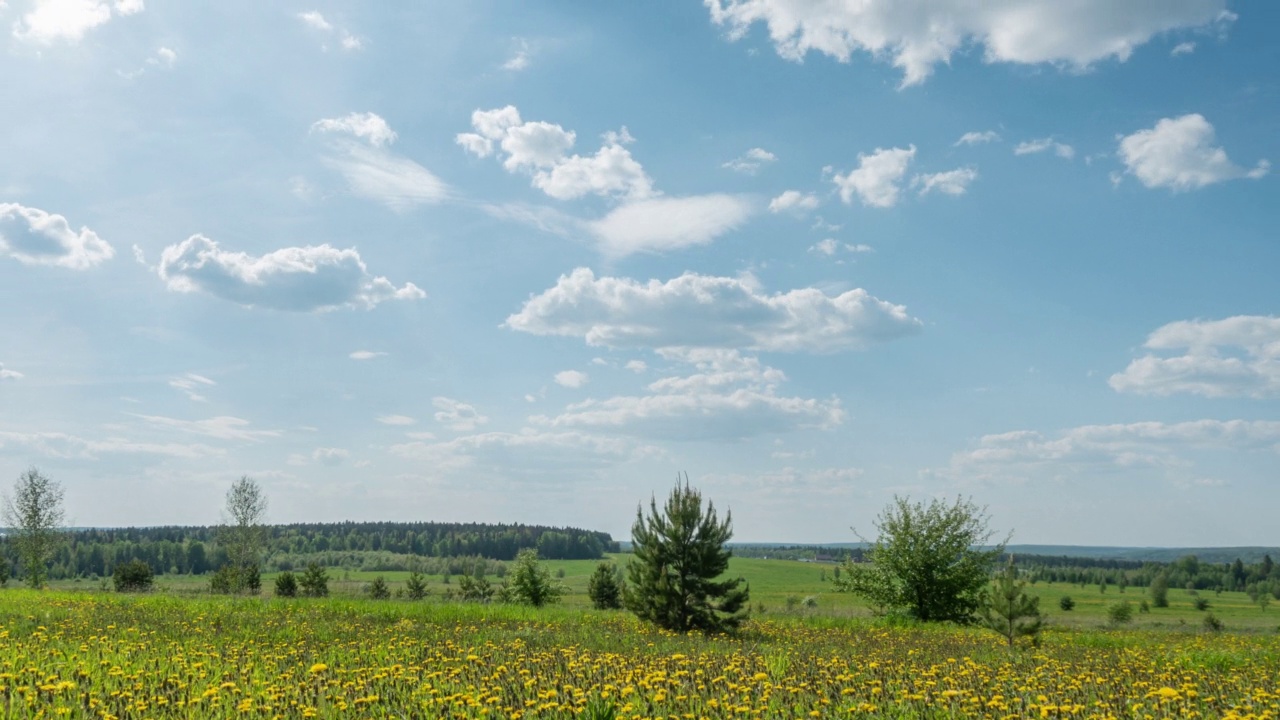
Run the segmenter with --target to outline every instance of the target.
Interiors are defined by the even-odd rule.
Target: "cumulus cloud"
[[[758,147],[749,150],[740,156],[723,164],[722,167],[744,174],[754,175],[765,165],[774,162],[777,158],[773,153]]]
[[[641,360],[630,360],[624,366],[624,368],[638,374],[646,372],[648,366],[646,362]]]
[[[603,254],[613,257],[620,257],[632,254],[670,251],[686,247],[709,244],[718,237],[739,227],[750,217],[754,210],[749,200],[727,193],[682,197],[661,197],[626,203],[615,208],[599,220],[587,221],[585,227],[596,239]]]
[[[143,0],[115,0],[111,3],[104,0],[35,0],[31,8],[13,25],[13,34],[17,39],[44,45],[50,45],[59,41],[75,45],[90,31],[109,22],[112,18],[136,14],[144,9]]]
[[[957,146],[984,144],[1001,140],[1000,136],[997,132],[988,130],[980,132],[976,131],[967,132],[958,140],[953,145]]]
[[[363,49],[363,41],[344,28],[337,27],[318,11],[308,11],[306,12],[298,13],[297,17],[303,24],[326,39],[336,39],[341,49],[347,51]],[[327,43],[322,45],[322,49],[328,51]]]
[[[1058,142],[1050,137],[1025,141],[1016,145],[1013,151],[1015,155],[1039,154],[1050,150],[1058,157],[1065,159],[1072,159],[1076,153],[1072,146]]]
[[[870,155],[859,153],[859,168],[843,175],[836,173],[833,178],[844,203],[850,204],[855,196],[866,206],[885,208],[892,207],[897,203],[902,180],[916,152],[915,145],[905,148],[877,149]]]
[[[1170,323],[1159,328],[1149,336],[1144,346],[1165,355],[1152,354],[1133,360],[1125,370],[1110,377],[1109,385],[1118,392],[1164,396],[1183,393],[1215,398],[1228,397],[1266,398],[1280,396],[1280,318],[1265,316],[1237,316],[1215,321],[1193,320]]]
[[[336,466],[342,464],[350,455],[348,450],[339,448],[321,447],[314,450],[312,454],[312,459],[320,464],[328,466]]]
[[[1130,173],[1148,188],[1168,188],[1176,192],[1197,189],[1213,184],[1239,178],[1260,179],[1269,172],[1269,162],[1261,159],[1254,168],[1247,170],[1233,163],[1222,148],[1216,145],[1214,128],[1201,114],[1189,114],[1174,118],[1160,119],[1153,128],[1143,130],[1119,138],[1119,155]]]
[[[3,363],[0,363],[0,381],[13,380],[17,380],[23,378],[24,374],[15,370],[7,369]]]
[[[860,288],[832,297],[812,287],[770,295],[761,291],[754,279],[707,276],[689,273],[668,281],[650,280],[647,284],[627,278],[596,277],[590,269],[580,268],[559,279],[555,286],[529,299],[519,312],[507,318],[505,327],[534,335],[581,337],[592,346],[661,348],[680,347],[738,348],[788,352],[832,352],[859,348],[919,332],[922,323],[909,315],[904,307],[879,300]]]
[[[516,106],[506,106],[498,109],[474,111],[472,115],[472,133],[459,133],[454,140],[465,150],[480,157],[499,156],[506,171],[530,174],[532,185],[556,200],[569,200],[592,194],[606,197],[636,200],[647,198],[655,194],[651,180],[625,146],[634,141],[626,129],[605,134],[601,148],[593,155],[568,155],[576,141],[576,134],[556,124],[539,121],[523,121]]]
[[[13,203],[0,203],[0,255],[6,255],[24,264],[54,266],[77,270],[88,269],[114,257],[114,248],[86,226],[76,232],[64,216]]]
[[[426,294],[410,282],[397,289],[387,278],[371,276],[355,248],[340,250],[327,245],[283,248],[258,257],[221,249],[218,243],[202,235],[195,235],[182,242],[164,249],[157,272],[170,290],[185,293],[201,291],[244,306],[290,311],[321,311],[344,307],[372,308],[384,301],[395,299],[422,299]]]
[[[567,388],[573,388],[575,389],[583,387],[589,382],[589,378],[588,374],[580,371],[572,370],[568,370],[555,373],[554,380],[557,384]]]
[[[374,113],[351,113],[343,117],[322,119],[312,124],[312,132],[330,137],[330,152],[324,161],[339,171],[344,177],[353,193],[382,203],[395,210],[405,210],[418,204],[439,202],[449,197],[450,189],[446,183],[421,165],[407,158],[396,155],[388,149],[398,136],[383,118]]]
[[[1188,464],[1182,454],[1183,450],[1280,450],[1280,421],[1199,420],[1179,423],[1147,422],[1104,425],[1090,425],[1072,428],[1050,437],[1035,431],[1017,431],[983,436],[976,448],[953,457],[953,466],[963,468],[987,468],[1046,465],[1097,465],[1165,467]]]
[[[713,22],[728,29],[731,40],[743,37],[755,22],[763,23],[780,57],[799,62],[812,50],[848,63],[855,52],[864,52],[874,59],[888,58],[903,74],[902,87],[919,84],[929,77],[938,64],[948,64],[955,53],[970,45],[982,46],[984,61],[1023,64],[1049,63],[1082,70],[1106,59],[1127,60],[1134,50],[1160,33],[1230,23],[1236,16],[1226,11],[1226,0],[1183,0],[1179,2],[1117,5],[1110,0],[1082,0],[1068,4],[1053,0],[994,0],[977,3],[960,0],[926,0],[909,4],[890,0],[815,2],[808,0],[705,0]]]
[[[488,422],[489,418],[481,414],[471,405],[446,397],[434,397],[432,403],[437,410],[434,414],[435,420],[452,430],[462,432],[470,431]]]
[[[379,357],[386,356],[386,352],[362,350],[358,350],[349,354],[349,358],[354,360],[361,361],[375,359]]]
[[[964,194],[969,186],[979,176],[974,168],[959,168],[954,170],[930,174],[924,174],[916,175],[912,181],[912,187],[918,187],[920,196],[926,195],[935,190],[947,195],[956,196]]]
[[[819,207],[819,200],[817,196],[811,193],[807,194],[794,190],[787,190],[770,200],[768,208],[771,213],[778,213],[788,211],[802,212]]]
[[[820,400],[780,396],[776,387],[787,379],[781,371],[764,365],[756,358],[742,356],[737,351],[720,349],[668,349],[659,351],[665,359],[694,365],[695,373],[661,378],[647,386],[651,394],[592,399],[570,405],[558,416],[533,416],[531,423],[554,428],[580,428],[661,439],[739,439],[766,433],[806,428],[829,428],[840,424],[845,416],[838,400]]]

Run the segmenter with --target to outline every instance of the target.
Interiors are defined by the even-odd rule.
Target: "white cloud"
[[[393,414],[389,415],[379,416],[376,420],[380,423],[393,426],[405,426],[415,424],[416,420],[414,418],[404,415]]]
[[[12,203],[0,203],[0,252],[24,264],[55,266],[76,270],[88,269],[115,256],[113,247],[86,226],[75,232],[64,216]]]
[[[1214,321],[1195,320],[1174,322],[1160,327],[1148,337],[1144,347],[1158,351],[1185,351],[1180,354],[1167,357],[1152,354],[1133,360],[1125,370],[1110,377],[1109,384],[1115,391],[1162,396],[1184,393],[1216,398],[1227,397],[1263,398],[1280,396],[1280,318],[1265,316],[1238,316]]]
[[[518,42],[518,47],[514,53],[502,66],[503,69],[514,72],[523,71],[529,67],[531,58],[531,53],[529,43],[521,38]]]
[[[386,356],[386,352],[362,350],[358,350],[349,354],[349,358],[354,360],[361,361],[375,359],[379,357]]]
[[[744,198],[724,193],[684,197],[663,197],[627,203],[614,209],[601,219],[587,222],[585,227],[598,240],[601,252],[608,256],[619,257],[642,252],[662,252],[711,243],[716,238],[742,225],[754,211],[751,203]]]
[[[624,440],[574,431],[563,432],[526,429],[518,433],[490,432],[461,436],[445,442],[417,441],[390,446],[389,451],[398,456],[418,461],[438,474],[467,470],[467,477],[473,481],[476,470],[492,473],[503,480],[514,474],[552,477],[557,480],[573,479],[573,473],[594,473],[647,451]]]
[[[142,0],[117,0],[110,2],[103,0],[35,0],[32,8],[13,24],[13,35],[20,40],[46,45],[59,41],[75,44],[81,40],[87,32],[108,22],[115,16],[126,16],[135,14],[145,9]]]
[[[1126,467],[1142,466],[1165,467],[1187,464],[1183,450],[1280,450],[1280,421],[1199,420],[1179,423],[1143,422],[1123,424],[1081,426],[1067,430],[1054,437],[1047,437],[1036,431],[1019,431],[983,436],[977,449],[958,454],[953,459],[953,467],[969,468],[1099,464]]]
[[[588,374],[580,371],[572,370],[568,370],[555,373],[554,380],[557,384],[567,388],[572,388],[576,389],[584,386],[589,382],[589,378]]]
[[[912,181],[912,187],[919,187],[919,194],[923,196],[935,190],[944,194],[955,196],[965,194],[970,183],[977,179],[978,173],[974,168],[959,168],[954,170],[930,174],[924,174],[916,175]]]
[[[809,252],[829,257],[833,257],[842,252],[858,254],[869,253],[874,253],[874,248],[865,244],[855,244],[841,243],[833,238],[827,238],[820,241],[809,248]]]
[[[1015,155],[1037,154],[1052,150],[1056,156],[1065,159],[1072,159],[1075,154],[1074,148],[1069,145],[1057,142],[1052,137],[1025,141],[1018,144],[1013,151]]]
[[[794,190],[787,190],[771,200],[768,207],[769,211],[775,213],[790,211],[802,212],[819,207],[819,200],[817,196],[811,193],[807,194]]]
[[[1216,183],[1239,178],[1259,179],[1269,172],[1269,163],[1263,159],[1250,171],[1232,163],[1223,149],[1215,145],[1214,127],[1200,114],[1188,114],[1175,118],[1160,119],[1153,128],[1139,131],[1119,139],[1119,153],[1129,172],[1148,188],[1168,188],[1176,192],[1201,188]]]
[[[710,347],[789,352],[830,352],[859,348],[918,332],[922,324],[901,306],[890,304],[855,288],[832,298],[812,287],[771,295],[763,294],[753,280],[686,274],[665,282],[652,280],[645,284],[628,278],[596,277],[590,269],[580,268],[559,279],[555,286],[529,299],[519,312],[507,318],[505,327],[537,335],[582,337],[589,345],[615,347]]]
[[[103,454],[141,454],[190,459],[211,457],[226,454],[223,450],[202,444],[160,443],[140,442],[123,438],[88,439],[60,432],[27,432],[23,433],[0,431],[0,452],[10,447],[23,448],[25,453],[34,453],[53,458],[94,460]]]
[[[296,14],[298,19],[309,28],[318,32],[327,37],[337,37],[341,49],[349,51],[360,50],[363,46],[363,41],[344,28],[336,26],[317,11],[309,11]],[[328,50],[327,45],[321,45],[324,50]]]
[[[328,466],[336,466],[341,464],[350,457],[349,451],[341,448],[321,447],[314,450],[312,454],[312,459],[320,464]]]
[[[215,386],[216,382],[206,377],[193,373],[188,373],[183,376],[170,379],[167,385],[182,392],[191,400],[197,402],[204,402],[208,399],[197,391],[204,387]]]
[[[524,172],[531,175],[531,184],[553,198],[563,200],[579,198],[589,194],[640,201],[655,194],[651,180],[624,146],[634,140],[625,129],[605,134],[603,146],[592,156],[568,155],[576,141],[576,134],[552,123],[522,120],[516,107],[506,106],[498,109],[473,111],[471,122],[474,133],[459,133],[454,140],[467,151],[480,157],[496,154],[502,158],[504,168],[510,172]]]
[[[936,64],[948,64],[955,53],[970,45],[982,46],[984,61],[1024,64],[1050,63],[1083,70],[1100,61],[1113,58],[1122,62],[1152,37],[1165,32],[1231,22],[1235,15],[1226,12],[1226,0],[1183,0],[1179,2],[1115,4],[1112,0],[1081,0],[1069,4],[1053,0],[992,0],[986,3],[963,0],[924,0],[907,4],[893,0],[864,0],[856,2],[814,2],[810,0],[704,0],[714,23],[728,28],[731,39],[742,38],[754,23],[763,22],[780,57],[799,62],[812,50],[848,63],[854,52],[865,52],[875,59],[887,58],[903,72],[902,87],[919,84],[931,75]]]
[[[870,155],[859,153],[859,167],[845,175],[834,174],[833,181],[839,189],[842,201],[849,205],[856,194],[863,205],[884,208],[892,207],[898,200],[901,181],[916,153],[915,145],[905,148],[877,149]]]
[[[156,427],[175,430],[185,433],[225,440],[235,440],[257,442],[269,438],[279,437],[281,432],[273,430],[252,430],[248,428],[250,421],[240,418],[228,416],[213,417],[204,420],[190,421],[161,416],[134,415],[142,420]]]
[[[17,380],[23,378],[24,374],[15,370],[11,370],[6,368],[3,363],[0,363],[0,381],[11,380]]]
[[[216,242],[201,235],[194,235],[181,243],[164,248],[157,272],[170,290],[181,292],[202,291],[243,306],[292,311],[320,311],[343,307],[372,308],[384,301],[395,299],[422,299],[426,294],[410,282],[397,289],[384,277],[371,276],[355,248],[340,250],[327,245],[284,248],[256,257],[244,253],[222,250]]]
[[[754,175],[765,165],[776,161],[776,155],[759,147],[752,148],[742,155],[723,164],[722,167],[744,174]]]
[[[374,147],[380,147],[389,145],[395,141],[398,136],[384,119],[376,114],[371,112],[361,113],[354,112],[342,117],[322,119],[312,124],[312,130],[316,132],[339,133],[347,134],[366,141]]]
[[[624,368],[637,374],[644,373],[648,368],[647,363],[641,360],[630,360],[624,366]]]
[[[1175,57],[1181,55],[1193,53],[1198,45],[1194,42],[1188,41],[1177,44],[1171,51],[1170,55]]]
[[[955,142],[953,146],[972,145],[983,144],[998,141],[1001,139],[1000,135],[994,131],[989,130],[980,132],[976,131],[966,132],[960,139]]]
[[[676,439],[738,439],[766,433],[806,428],[829,428],[840,424],[845,416],[837,399],[825,401],[781,396],[776,393],[777,386],[787,379],[782,372],[761,364],[757,358],[741,356],[737,351],[717,349],[659,351],[667,359],[694,365],[697,371],[691,375],[665,377],[649,384],[649,395],[611,397],[603,400],[591,399],[568,406],[564,412],[553,417],[537,416],[530,419],[535,424],[555,428],[585,428],[653,438]]]
[[[473,430],[478,426],[487,423],[489,418],[481,414],[471,405],[446,397],[434,397],[432,403],[437,410],[433,415],[436,421],[455,431],[464,432]]]
[[[353,193],[381,202],[396,210],[403,210],[418,204],[439,202],[449,197],[450,189],[442,180],[418,163],[390,152],[388,148],[398,136],[383,118],[373,113],[352,113],[342,117],[322,119],[312,124],[312,131],[333,136],[332,151],[325,161],[342,173]]]

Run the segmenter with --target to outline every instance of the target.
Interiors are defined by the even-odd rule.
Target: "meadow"
[[[1171,608],[1154,610],[1123,629],[1106,627],[1104,606],[1124,596],[1136,603],[1141,592],[1038,586],[1053,620],[1039,647],[1008,648],[992,633],[973,628],[911,625],[871,617],[848,596],[830,592],[831,565],[743,558],[730,568],[752,581],[753,603],[765,605],[736,637],[678,636],[642,624],[625,612],[591,610],[582,591],[593,561],[552,562],[571,591],[562,605],[539,609],[444,602],[442,577],[431,578],[432,596],[423,602],[362,600],[357,593],[372,576],[333,572],[334,596],[324,599],[229,598],[202,594],[197,579],[163,578],[159,591],[135,596],[94,590],[0,591],[0,717],[141,718],[145,717],[278,718],[309,717],[396,718],[799,718],[805,717],[1280,718],[1280,613],[1264,613],[1225,593],[1210,599],[1229,632],[1208,633],[1182,590],[1170,593]],[[1066,592],[1078,601],[1074,613],[1057,612],[1054,597]],[[795,596],[815,596],[816,608],[788,602]],[[394,589],[404,578],[383,573]]]

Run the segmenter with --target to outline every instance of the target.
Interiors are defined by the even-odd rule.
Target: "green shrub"
[[[310,562],[299,581],[299,587],[303,596],[310,597],[326,597],[329,593],[327,583],[329,578],[325,569],[315,562]]]
[[[1193,602],[1195,609],[1199,611],[1205,611],[1209,609],[1210,605],[1208,599],[1204,598],[1197,597]]]
[[[1061,610],[1069,612],[1073,610],[1075,606],[1075,601],[1069,596],[1062,596],[1058,603]]]
[[[429,591],[426,585],[426,581],[421,573],[414,571],[410,575],[406,583],[406,591],[410,600],[421,600],[427,595]]]
[[[389,599],[391,594],[388,586],[382,576],[377,576],[368,588],[368,593],[371,599],[380,600]]]
[[[1111,605],[1108,609],[1108,615],[1110,622],[1114,625],[1120,625],[1132,622],[1133,616],[1133,606],[1126,600]]]
[[[1215,633],[1223,631],[1225,627],[1224,623],[1211,612],[1204,616],[1203,620],[1203,624],[1206,629],[1207,630]]]
[[[113,574],[113,584],[117,592],[141,592],[148,591],[152,588],[154,580],[154,573],[150,565],[141,560],[135,559],[129,562],[116,565]]]
[[[275,583],[275,596],[291,598],[298,594],[298,583],[296,578],[291,571],[286,570],[277,576]]]
[[[595,570],[588,580],[588,594],[595,609],[620,609],[622,605],[622,585],[620,577],[620,569],[611,562],[605,561],[598,564]]]

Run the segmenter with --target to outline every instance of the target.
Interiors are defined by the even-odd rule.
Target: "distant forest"
[[[477,560],[511,561],[522,548],[534,548],[545,559],[597,559],[620,548],[608,533],[571,528],[521,525],[458,523],[345,522],[269,525],[266,568],[283,570],[299,567],[313,561],[326,565],[381,571],[414,569],[435,574],[470,572]],[[218,527],[163,527],[110,529],[77,529],[68,531],[51,564],[51,579],[110,577],[116,564],[136,559],[146,562],[158,573],[203,574],[217,569],[226,562],[225,551],[217,545]],[[15,548],[0,536],[0,552],[9,558],[12,569],[18,566]]]

